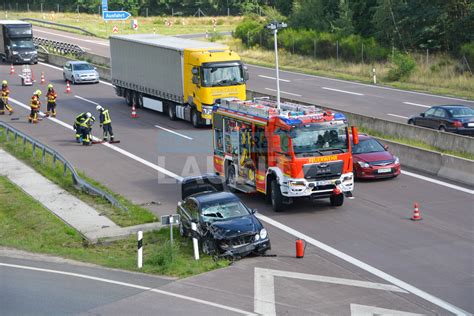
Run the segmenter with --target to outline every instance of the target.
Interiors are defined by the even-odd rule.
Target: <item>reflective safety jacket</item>
[[[9,94],[10,93],[8,88],[7,87],[3,87],[5,88],[2,88],[1,92],[1,96],[3,99],[8,98]]]
[[[111,122],[110,114],[108,109],[106,109],[101,112],[99,117],[100,123],[101,124],[110,124]]]
[[[56,102],[57,94],[54,90],[53,88],[52,90],[48,90],[47,97],[48,103],[54,103]]]
[[[41,102],[38,96],[37,95],[33,95],[31,99],[31,101],[30,106],[32,110],[39,110],[40,106],[41,106]]]

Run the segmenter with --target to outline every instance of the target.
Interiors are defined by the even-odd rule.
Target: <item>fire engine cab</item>
[[[307,198],[314,199],[329,198],[332,206],[342,206],[345,197],[351,197],[354,184],[351,149],[348,125],[344,115],[315,107],[291,103],[281,103],[279,110],[276,102],[266,98],[257,98],[252,101],[243,101],[231,98],[220,99],[220,104],[216,104],[213,109],[213,126],[214,168],[216,173],[224,177],[229,190],[237,190],[249,193],[257,191],[267,195],[275,211],[282,211],[285,205],[291,204],[294,198]],[[358,143],[357,129],[352,127],[353,142]]]

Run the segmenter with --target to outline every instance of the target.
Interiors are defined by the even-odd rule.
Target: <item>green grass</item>
[[[417,66],[414,73],[410,77],[403,81],[392,82],[387,79],[390,63],[380,62],[369,64],[345,62],[332,59],[319,59],[290,53],[284,50],[279,50],[279,64],[281,69],[309,74],[367,83],[373,83],[372,68],[376,67],[377,83],[402,89],[423,91],[438,94],[449,95],[472,99],[474,98],[474,77],[467,73],[461,74],[457,73],[458,61],[444,54],[431,55],[428,64],[422,55],[415,55]],[[269,67],[274,67],[274,52],[257,47],[247,48],[237,39],[226,38],[222,41],[240,54],[244,62]]]
[[[67,169],[66,176],[63,175],[63,165],[58,160],[54,166],[52,157],[48,155],[45,156],[44,164],[42,164],[41,153],[40,149],[36,148],[36,159],[32,155],[33,150],[30,143],[23,144],[20,137],[16,145],[12,134],[10,134],[10,141],[7,141],[4,130],[0,127],[1,134],[0,137],[0,146],[7,151],[31,166],[41,174],[67,191],[93,207],[99,212],[104,214],[118,225],[123,227],[153,222],[158,220],[150,211],[143,207],[134,204],[122,196],[114,193],[104,186],[94,180],[89,178],[83,173],[79,173],[85,180],[111,194],[125,206],[128,210],[123,210],[117,207],[112,206],[109,202],[101,197],[93,196],[79,190],[75,187],[70,173]]]
[[[212,17],[147,17],[131,17],[125,21],[110,21],[106,23],[101,16],[92,14],[61,13],[55,14],[53,20],[50,13],[30,12],[9,12],[8,19],[32,18],[74,26],[83,28],[101,38],[107,38],[115,33],[112,32],[113,25],[119,28],[119,34],[144,33],[154,33],[168,35],[213,32]],[[232,31],[235,27],[242,19],[241,17],[216,17],[217,23],[216,32]],[[131,19],[137,19],[139,26],[138,31],[134,31],[131,27]],[[62,29],[71,32],[79,32],[70,29],[54,26],[57,29]],[[52,27],[45,24],[40,24],[34,21],[33,24],[48,27]],[[166,26],[166,21],[172,21],[172,27]]]
[[[474,160],[474,155],[470,153],[445,150],[425,143],[421,141],[404,138],[397,137],[372,130],[367,128],[359,127],[359,132],[368,134],[372,136],[400,143],[402,144],[420,148],[454,156],[470,160]]]
[[[175,242],[171,248],[169,238],[169,229],[145,233],[143,240],[144,264],[141,270],[136,269],[136,239],[133,235],[127,239],[108,243],[92,245],[86,243],[76,231],[64,223],[5,177],[0,177],[0,228],[0,245],[31,252],[48,254],[109,267],[177,277],[185,277],[227,266],[231,263],[226,260],[214,261],[210,256],[203,256],[198,262],[193,259],[192,244],[189,238],[181,238],[176,229],[175,234]]]

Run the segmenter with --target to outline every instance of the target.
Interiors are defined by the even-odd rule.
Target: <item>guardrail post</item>
[[[55,151],[53,154],[53,167],[57,166],[56,165],[56,162],[57,156]]]
[[[36,143],[34,142],[32,144],[32,148],[33,152],[32,155],[33,153],[33,158],[36,158]]]
[[[67,165],[65,161],[64,163],[63,172],[63,176],[66,176],[67,170]]]
[[[44,164],[45,162],[46,149],[47,148],[43,147],[42,152],[42,159],[41,163]]]
[[[6,128],[6,140],[8,143],[10,139],[9,138],[9,128]]]
[[[17,137],[18,139],[18,134],[16,131],[14,135],[14,141],[16,145],[18,142]]]
[[[22,147],[23,151],[23,153],[26,149],[26,144],[27,140],[26,137],[23,137],[23,149]]]

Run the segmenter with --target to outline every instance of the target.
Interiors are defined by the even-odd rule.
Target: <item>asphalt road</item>
[[[462,104],[474,107],[474,101],[444,96],[413,92],[386,87],[341,80],[286,71],[280,71],[280,89],[281,97],[347,111],[397,122],[407,122],[408,117],[419,113],[434,105],[447,104]],[[82,47],[88,52],[103,56],[110,56],[108,41],[87,36],[75,35],[68,33],[44,28],[34,27],[34,35],[54,40],[74,43]],[[276,95],[276,78],[274,69],[252,65],[248,65],[250,79],[247,85],[250,90],[270,95]],[[196,35],[186,35],[182,37],[194,38]]]
[[[255,267],[341,278],[352,284],[354,280],[396,285],[409,293],[388,291],[373,293],[374,289],[349,286],[344,287],[310,282],[306,275],[304,282],[296,278],[279,276],[274,284],[276,313],[297,315],[318,313],[335,314],[348,314],[351,304],[368,305],[425,314],[447,314],[438,300],[419,292],[424,291],[461,309],[474,312],[472,297],[474,287],[473,268],[473,192],[456,186],[448,187],[405,174],[393,180],[356,183],[355,200],[349,200],[340,208],[332,208],[325,199],[314,203],[302,201],[296,203],[283,213],[273,213],[260,195],[240,196],[252,207],[256,207],[271,235],[274,258],[256,258],[243,260],[228,270],[221,270],[195,277],[189,282],[169,284],[170,288],[194,297],[211,299],[215,302],[224,302],[247,311],[253,311]],[[0,66],[0,77],[9,79],[12,101],[19,121],[10,121],[8,115],[0,118],[58,150],[78,168],[118,193],[150,208],[157,216],[173,212],[180,197],[176,178],[207,172],[211,153],[211,132],[206,129],[195,129],[185,122],[170,122],[165,115],[147,111],[138,111],[139,118],[131,120],[129,109],[121,98],[115,97],[113,88],[108,84],[72,86],[72,95],[66,95],[61,70],[40,64],[32,67],[36,76],[44,71],[47,80],[52,82],[59,93],[58,104],[58,121],[46,119],[36,125],[27,124],[26,117],[29,111],[19,105],[26,106],[35,87],[21,87],[19,77],[8,75],[9,65]],[[95,112],[95,102],[110,108],[116,137],[122,141],[116,146],[99,145],[86,148],[74,143],[73,132],[58,123],[71,125],[76,115],[84,111]],[[304,260],[293,259],[295,231],[306,235],[309,243]],[[407,219],[412,215],[412,206],[415,201],[420,203],[423,221],[414,223]],[[396,280],[376,272],[375,268],[387,273]],[[404,281],[411,286],[406,286],[397,281]],[[267,223],[277,221],[276,227]],[[346,258],[340,251],[352,257]],[[99,136],[98,127],[94,133]]]

